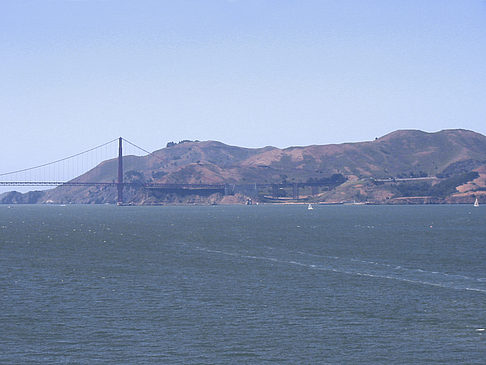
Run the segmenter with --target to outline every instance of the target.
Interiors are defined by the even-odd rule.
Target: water
[[[373,364],[483,364],[486,356],[486,285],[486,209],[467,206],[315,206],[311,212],[304,206],[123,207],[102,206],[0,206],[0,364],[54,363],[111,364],[266,364],[366,363]]]

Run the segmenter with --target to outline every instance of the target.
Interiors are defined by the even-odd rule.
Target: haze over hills
[[[336,203],[349,201],[376,203],[434,203],[459,202],[470,203],[476,196],[481,200],[486,198],[486,137],[472,131],[456,129],[430,133],[414,130],[399,130],[368,142],[292,147],[281,149],[273,147],[254,149],[226,145],[215,141],[169,143],[168,146],[143,157],[124,156],[125,181],[132,183],[187,184],[282,184],[277,199],[271,199],[269,190],[262,189],[252,192],[240,191],[228,196],[219,193],[211,194],[179,194],[175,191],[165,192],[133,187],[126,189],[126,201],[135,204],[181,203],[241,203],[250,199],[264,201],[292,201],[291,193],[285,187],[295,183],[322,182],[318,189],[302,188],[298,195],[301,201]],[[112,187],[71,187],[63,186],[48,191],[23,194],[13,192],[4,194],[0,198],[3,203],[27,202],[34,203],[114,203],[116,199],[116,189]],[[74,180],[83,181],[112,182],[116,176],[117,160],[108,160]]]

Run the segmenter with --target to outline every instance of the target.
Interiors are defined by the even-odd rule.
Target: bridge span
[[[124,172],[123,168],[124,164],[123,145],[124,141],[148,154],[153,154],[121,137],[116,139],[96,147],[80,153],[48,163],[25,169],[0,174],[0,186],[6,187],[15,186],[50,186],[54,187],[65,186],[94,186],[115,187],[117,190],[117,204],[123,204],[124,200],[124,191],[126,188],[143,189],[151,193],[199,194],[204,195],[218,193],[225,195],[233,195],[239,193],[255,197],[262,191],[266,191],[268,196],[275,198],[282,196],[284,190],[290,190],[293,199],[299,199],[300,189],[311,187],[312,196],[318,194],[319,189],[323,189],[328,188],[328,184],[321,182],[295,182],[291,183],[287,182],[275,183],[218,183],[214,184],[196,183],[168,183],[146,182],[128,182],[124,181]],[[56,179],[7,179],[7,177],[17,176],[20,173],[27,173],[40,168],[47,168],[54,164],[61,163],[95,150],[115,142],[118,142],[117,167],[116,175],[111,182],[101,181],[82,181],[77,177],[64,181]]]

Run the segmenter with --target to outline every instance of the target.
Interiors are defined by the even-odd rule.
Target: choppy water
[[[254,364],[267,363],[312,364],[320,363],[351,364],[484,364],[486,357],[486,276],[486,207],[454,206],[317,206],[310,212],[303,206],[128,207],[94,206],[0,206],[0,364],[46,363],[117,364]]]

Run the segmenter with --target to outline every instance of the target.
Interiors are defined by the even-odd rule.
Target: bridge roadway
[[[115,186],[118,184],[113,182],[112,183],[102,182],[70,182],[48,181],[0,181],[0,186],[93,186],[97,185],[106,186]]]
[[[270,188],[268,187],[278,186],[279,188],[283,188],[296,186],[300,188],[315,186],[329,186],[329,184],[316,182],[283,183],[255,183],[237,184],[233,183],[221,184],[211,184],[171,183],[155,183],[125,182],[121,185],[128,186],[140,186],[148,188],[190,188],[194,189],[201,188],[223,188],[228,186],[243,187]],[[71,181],[67,182],[53,181],[0,181],[0,186],[81,186],[93,186],[97,185],[108,186],[115,186],[120,183],[114,182],[85,182]]]
[[[59,163],[85,154],[92,151],[103,147],[118,140],[118,159],[117,179],[110,182],[96,182],[71,180],[66,182],[53,180],[35,181],[0,181],[0,186],[109,186],[116,187],[118,191],[117,202],[123,204],[123,191],[125,187],[143,188],[149,190],[168,193],[183,193],[185,194],[193,192],[203,194],[214,193],[219,192],[225,195],[232,195],[236,193],[241,193],[251,195],[256,195],[263,189],[270,189],[272,197],[277,197],[282,195],[281,189],[288,188],[292,188],[292,197],[299,198],[299,188],[312,187],[312,195],[316,195],[321,187],[331,188],[332,184],[313,182],[281,183],[247,183],[243,184],[239,183],[229,184],[189,184],[185,183],[181,184],[174,183],[128,182],[124,182],[123,157],[123,153],[122,142],[124,141],[137,148],[151,155],[151,153],[120,137],[96,147],[74,155],[45,164],[8,173],[0,174],[0,177],[24,172]]]
[[[271,189],[271,196],[275,197],[279,195],[279,189],[292,188],[292,194],[294,198],[298,198],[300,188],[311,187],[314,196],[316,194],[319,187],[325,187],[329,188],[329,184],[314,182],[284,183],[257,183],[235,184],[193,184],[185,183],[181,184],[171,183],[155,183],[125,182],[121,183],[115,182],[91,182],[71,181],[67,182],[55,181],[0,181],[0,186],[107,186],[120,187],[118,186],[141,188],[162,192],[172,192],[177,193],[178,191],[187,193],[200,191],[211,192],[219,192],[225,195],[232,195],[237,192],[257,192],[263,189]]]

